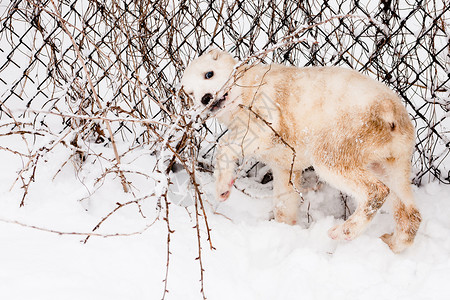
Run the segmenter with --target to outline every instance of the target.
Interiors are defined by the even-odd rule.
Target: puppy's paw
[[[276,221],[281,223],[285,223],[289,225],[293,225],[297,224],[297,215],[296,211],[294,212],[288,212],[284,209],[276,207],[274,210],[274,216]]]
[[[219,177],[219,178],[216,184],[216,199],[222,202],[227,200],[229,198],[231,191],[231,189],[234,183],[234,179],[230,176],[229,178]]]
[[[336,240],[345,240],[349,241],[352,240],[358,236],[362,230],[358,227],[356,223],[352,222],[349,222],[349,219],[342,224],[337,225],[332,227],[328,232],[328,236],[333,239]]]
[[[397,237],[392,233],[388,234],[385,234],[380,237],[381,238],[383,242],[385,242],[394,253],[399,253],[401,252],[409,246],[411,245],[412,241],[405,239],[403,240]]]

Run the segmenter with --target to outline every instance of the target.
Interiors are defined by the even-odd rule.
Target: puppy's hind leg
[[[387,182],[393,193],[392,198],[392,202],[394,210],[394,217],[396,224],[394,232],[390,234],[384,234],[381,238],[390,248],[393,252],[398,253],[402,251],[406,248],[411,245],[414,240],[421,221],[421,216],[415,204],[414,197],[409,180],[410,170],[410,162],[406,159],[391,159],[384,164],[386,169]]]
[[[289,181],[291,174],[290,170],[284,170],[272,167],[273,177],[274,205],[274,214],[276,222],[281,222],[292,225],[296,225],[297,221],[298,210],[300,203],[300,196],[293,188]],[[291,175],[296,176],[296,181],[298,181],[300,175],[301,177],[301,172],[296,172]],[[293,180],[295,179],[291,178]]]
[[[356,211],[342,224],[332,227],[328,233],[331,238],[341,240],[351,240],[358,236],[367,226],[378,210],[384,203],[389,193],[389,189],[384,183],[379,180],[368,170],[362,168],[338,171],[322,166],[314,166],[320,177],[336,188],[353,196],[356,200],[358,204]]]

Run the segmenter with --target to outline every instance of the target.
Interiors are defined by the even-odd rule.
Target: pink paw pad
[[[336,240],[337,238],[337,234],[335,230],[335,228],[331,228],[328,232],[328,235],[331,239]]]
[[[227,200],[230,194],[230,191],[227,191],[223,193],[219,196],[221,197],[221,201],[223,201]]]

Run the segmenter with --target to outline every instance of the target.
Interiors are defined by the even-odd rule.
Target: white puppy
[[[410,184],[411,158],[414,146],[414,129],[406,111],[397,95],[384,85],[353,70],[335,67],[320,67],[298,68],[272,64],[244,65],[234,70],[237,63],[230,54],[214,49],[194,60],[185,70],[182,81],[185,92],[228,127],[228,133],[220,142],[216,159],[216,191],[218,199],[223,201],[228,198],[234,181],[236,162],[239,158],[250,156],[255,157],[271,167],[274,177],[274,214],[277,221],[295,225],[300,198],[296,184],[305,168],[313,166],[320,178],[336,188],[354,197],[358,204],[357,209],[347,221],[330,229],[329,236],[334,239],[352,240],[362,232],[388,197],[392,199],[396,224],[394,232],[381,237],[394,252],[400,252],[413,242],[421,220],[421,216],[415,204]]]

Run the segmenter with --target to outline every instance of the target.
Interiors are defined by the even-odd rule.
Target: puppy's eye
[[[209,79],[213,77],[214,76],[214,72],[212,71],[208,71],[210,72],[205,73],[205,79]]]

